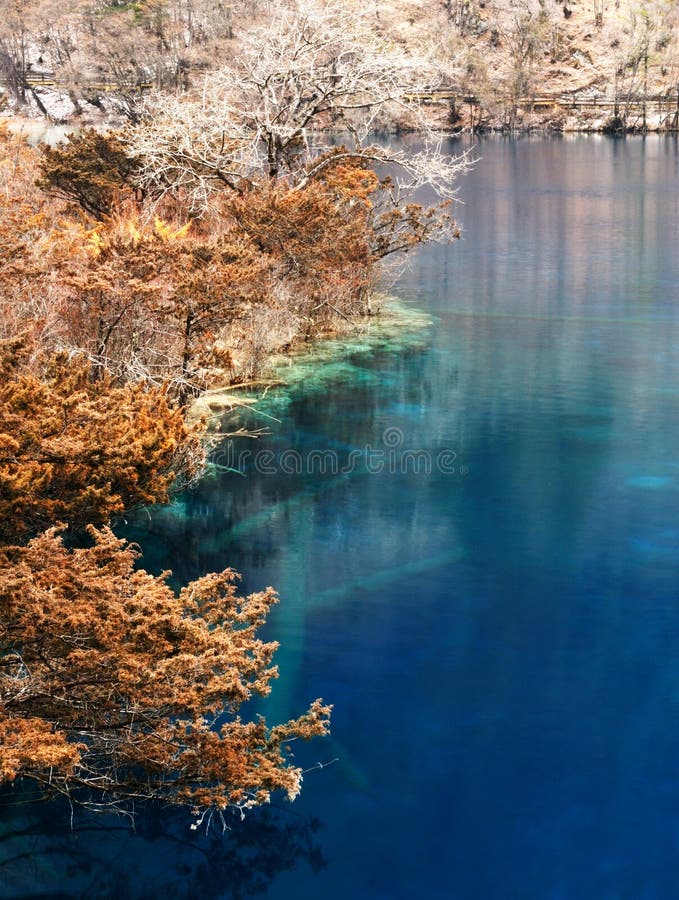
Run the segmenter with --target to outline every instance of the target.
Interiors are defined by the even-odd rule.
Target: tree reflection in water
[[[131,900],[152,900],[159,897],[176,900],[197,896],[210,900],[237,900],[265,893],[278,874],[305,862],[316,873],[326,865],[315,836],[322,825],[318,820],[297,818],[292,810],[274,807],[250,813],[242,822],[236,814],[228,821],[229,829],[190,830],[190,819],[185,812],[150,805],[136,812],[134,828],[122,817],[98,816],[74,809],[71,830],[71,810],[65,801],[33,802],[30,793],[16,789],[0,792],[0,899],[5,900],[93,900],[110,900],[121,897]]]

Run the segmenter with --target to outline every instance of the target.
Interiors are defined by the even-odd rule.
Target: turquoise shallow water
[[[0,890],[6,898],[49,889],[51,896],[122,896],[123,874],[137,869],[127,896],[187,896],[200,884],[205,896],[250,897],[257,885],[270,900],[411,900],[561,900],[675,897],[679,852],[679,274],[679,154],[675,139],[614,140],[595,138],[480,142],[477,167],[462,185],[464,239],[452,248],[431,247],[416,256],[398,286],[402,298],[426,310],[434,323],[404,340],[364,349],[268,398],[263,410],[281,420],[257,446],[221,447],[217,460],[243,474],[217,473],[168,510],[152,510],[128,530],[146,549],[148,566],[173,569],[178,582],[230,564],[243,572],[246,590],[275,584],[282,597],[267,631],[280,642],[280,678],[263,710],[273,719],[293,715],[319,694],[335,704],[333,737],[296,751],[304,766],[337,761],[307,775],[300,801],[239,836],[237,827],[197,873],[195,858],[169,868],[159,860],[169,845],[137,837],[105,869],[91,863],[89,895],[77,866]],[[243,879],[235,859],[254,859],[262,877],[256,885]],[[110,860],[114,839],[89,836],[83,845]],[[187,834],[173,821],[173,839]]]

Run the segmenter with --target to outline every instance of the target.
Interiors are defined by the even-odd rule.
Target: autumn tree
[[[293,800],[301,787],[302,771],[288,762],[288,742],[326,733],[329,708],[317,700],[301,718],[269,728],[263,719],[247,723],[238,716],[239,707],[253,696],[266,695],[277,672],[271,661],[276,644],[262,641],[257,634],[277,596],[271,589],[244,597],[237,595],[237,576],[230,570],[193,581],[177,594],[166,584],[166,576],[155,577],[134,567],[138,553],[107,530],[91,530],[93,547],[68,550],[54,529],[23,546],[0,550],[0,783],[28,777],[50,792],[60,793],[94,809],[127,809],[134,800],[159,800],[192,808],[200,821],[231,806],[243,810],[269,801],[272,791],[282,790]]]
[[[79,139],[42,157],[42,167],[54,183],[48,190],[64,198],[79,199],[79,216],[54,228],[49,243],[50,282],[41,277],[41,286],[51,283],[58,289],[59,345],[85,353],[95,371],[107,370],[123,381],[167,382],[172,393],[182,403],[216,382],[253,376],[271,351],[332,329],[340,322],[365,313],[381,259],[429,240],[459,235],[445,203],[430,209],[402,200],[392,177],[378,177],[365,160],[338,146],[317,157],[315,177],[293,185],[286,179],[253,178],[239,189],[216,194],[204,215],[187,219],[181,196],[166,196],[157,207],[166,219],[131,200],[117,200],[126,190],[123,179],[94,160],[93,146],[87,135],[83,152],[89,160],[69,168],[68,160],[84,145]],[[82,216],[86,206],[103,216],[96,225]],[[55,187],[53,162],[58,163],[59,187]]]
[[[231,321],[257,333],[261,324],[280,332],[279,310],[287,310],[293,334],[318,334],[333,313],[336,321],[367,310],[366,298],[375,282],[380,258],[406,251],[428,240],[448,240],[460,235],[450,211],[457,176],[467,163],[442,151],[429,117],[418,103],[418,94],[436,84],[443,76],[424,47],[407,51],[375,30],[372,18],[353,5],[300,0],[275,6],[265,25],[252,27],[239,36],[239,52],[228,65],[210,73],[199,90],[182,96],[151,98],[142,124],[128,132],[129,154],[138,161],[138,179],[159,209],[176,208],[208,228],[223,228],[225,220],[259,249],[264,270],[271,275],[263,303],[251,304],[243,322],[238,315]],[[423,129],[423,149],[411,153],[374,140],[373,131],[388,122]],[[414,192],[426,185],[439,195],[439,203],[428,209],[419,204]],[[335,144],[328,134],[329,127],[344,132],[343,144]],[[390,175],[377,177],[377,168],[388,168]]]
[[[52,237],[63,216],[63,205],[47,197],[35,184],[38,174],[36,151],[20,136],[12,134],[7,127],[0,126],[0,337],[10,337],[22,332],[32,331],[46,344],[51,345],[60,329],[59,285],[55,281],[53,267],[53,255],[58,243]]]
[[[214,360],[214,342],[222,329],[264,299],[267,288],[266,256],[239,227],[223,228],[216,232],[192,226],[192,222],[171,224],[157,217],[147,223],[136,210],[127,208],[97,226],[69,225],[61,236],[62,250],[53,263],[59,274],[64,293],[62,308],[64,339],[70,346],[84,352],[94,369],[114,373],[121,381],[145,381],[151,384],[165,384],[173,397],[183,404],[207,385]]]
[[[249,238],[268,261],[272,286],[268,303],[275,302],[287,293],[287,313],[297,322],[300,333],[322,330],[323,323],[333,319],[333,312],[348,317],[363,312],[362,302],[365,292],[373,286],[375,258],[370,245],[371,221],[373,206],[370,198],[379,189],[379,180],[372,171],[357,163],[345,161],[328,169],[324,178],[312,181],[302,189],[293,190],[285,182],[263,183],[242,194],[236,193],[225,198],[220,206],[221,214]]]
[[[334,321],[363,311],[365,294],[374,281],[374,262],[388,248],[378,200],[380,181],[360,160],[335,159],[304,187],[292,188],[284,181],[258,180],[240,192],[225,192],[216,198],[210,215],[187,220],[180,198],[163,200],[162,219],[130,196],[134,175],[128,170],[126,145],[122,137],[89,131],[39,154],[20,140],[7,138],[7,165],[0,173],[7,178],[0,194],[0,309],[4,335],[9,337],[31,329],[44,348],[79,354],[90,363],[93,376],[106,371],[122,382],[168,383],[171,395],[183,402],[218,379],[253,375],[269,352],[332,326]],[[394,211],[389,210],[389,230],[393,233]],[[47,195],[34,186],[36,179]]]
[[[35,534],[57,522],[66,522],[78,531],[90,523],[102,524],[131,507],[167,501],[173,484],[195,478],[204,459],[197,435],[187,428],[180,410],[173,409],[163,388],[147,388],[139,384],[116,386],[106,372],[94,382],[86,359],[61,354],[40,365],[28,365],[32,348],[21,338],[0,342],[0,542],[9,544]]]
[[[124,141],[114,133],[106,133],[91,129],[85,129],[79,133],[69,135],[66,140],[55,146],[45,145],[41,148],[39,164],[40,177],[36,183],[48,192],[69,202],[77,204],[84,212],[98,220],[102,220],[110,216],[114,210],[135,193],[135,176],[137,165],[129,156]]]
[[[94,809],[128,809],[139,799],[158,800],[195,809],[199,823],[231,806],[242,811],[264,802],[279,788],[292,800],[298,791],[303,773],[289,762],[288,742],[326,733],[329,708],[317,700],[301,718],[273,727],[238,717],[242,703],[269,690],[275,644],[262,642],[256,634],[276,596],[270,589],[241,599],[231,570],[197,580],[176,594],[165,581],[136,568],[138,553],[101,526],[131,507],[166,501],[172,488],[196,477],[204,452],[173,399],[184,400],[183,389],[202,385],[199,366],[214,364],[217,335],[267,299],[275,275],[286,269],[302,284],[291,245],[285,255],[264,211],[270,196],[246,227],[236,207],[222,210],[220,221],[168,221],[147,216],[118,189],[124,174],[100,164],[112,146],[87,133],[50,162],[57,199],[39,194],[33,184],[35,156],[19,141],[1,172],[0,231],[4,341],[0,346],[0,783],[27,779]],[[315,202],[329,215],[331,195],[323,193],[304,208],[304,191],[287,208],[289,230],[309,219],[315,225],[298,243],[310,264],[308,236],[320,232],[320,218],[309,213]],[[45,297],[50,326],[36,317],[38,297]],[[65,218],[63,200],[79,204],[78,215]],[[68,175],[68,154],[76,161],[81,148],[83,164]],[[69,526],[69,549],[65,544],[55,522]],[[358,207],[368,208],[357,187],[352,193]],[[344,252],[365,255],[364,245]],[[352,192],[347,192],[342,206],[348,211]]]

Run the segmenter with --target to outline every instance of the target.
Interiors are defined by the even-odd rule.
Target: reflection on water
[[[547,898],[668,898],[676,893],[679,793],[679,521],[679,376],[679,201],[676,139],[483,140],[477,151],[482,160],[462,187],[464,240],[452,248],[428,248],[415,259],[401,286],[404,297],[425,308],[434,322],[412,342],[356,353],[317,378],[300,379],[285,395],[270,395],[265,410],[282,421],[260,444],[275,462],[269,475],[246,463],[242,475],[217,474],[168,510],[152,510],[129,527],[154,568],[173,568],[178,582],[230,564],[244,573],[246,590],[274,584],[282,595],[267,632],[280,641],[280,678],[262,709],[273,720],[297,712],[319,694],[335,704],[333,737],[296,750],[301,765],[339,760],[307,780],[295,812],[324,821],[318,840],[328,865],[317,873],[305,865],[279,874],[266,890],[271,900],[400,900],[543,900]],[[368,466],[369,451],[389,452],[395,434],[399,452],[454,453],[454,471]],[[331,449],[342,464],[357,450],[361,460],[348,471],[281,471],[282,454],[293,450],[302,458]]]
[[[239,816],[229,819],[226,833],[220,827],[193,833],[189,828],[185,814],[155,806],[142,807],[137,813],[133,828],[122,816],[98,816],[70,808],[66,802],[23,805],[31,797],[24,791],[18,806],[8,790],[0,795],[3,822],[0,832],[0,897],[15,900],[43,897],[88,900],[95,898],[102,900],[149,900],[159,897],[187,900],[194,898],[239,900],[265,894],[274,877],[304,862],[316,873],[326,865],[315,837],[321,823],[312,819],[304,820],[288,811],[269,810],[240,822]]]

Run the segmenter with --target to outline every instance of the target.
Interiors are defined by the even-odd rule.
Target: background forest
[[[679,17],[673,0],[373,0],[368,4],[345,3],[347,11],[360,7],[369,17],[375,36],[413,51],[423,48],[438,61],[441,78],[429,84],[429,90],[446,86],[446,101],[431,108],[431,117],[452,128],[518,128],[545,127],[556,129],[603,128],[615,116],[627,128],[676,127],[679,75]],[[251,28],[266,25],[279,5],[265,0],[237,0],[216,3],[209,0],[146,0],[109,2],[73,0],[61,5],[50,0],[6,0],[0,30],[0,72],[6,109],[48,114],[58,120],[139,119],[141,92],[153,89],[172,92],[189,90],[234,58]],[[638,103],[639,98],[653,98],[653,102]]]

